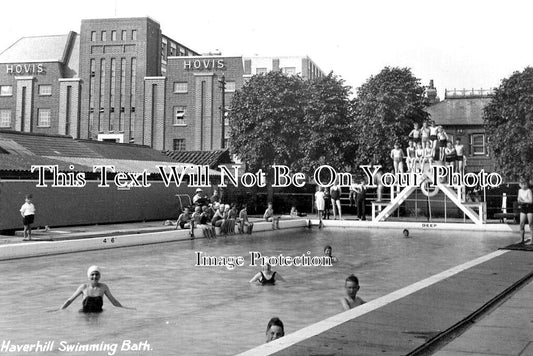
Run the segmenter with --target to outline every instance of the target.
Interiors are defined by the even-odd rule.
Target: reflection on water
[[[54,340],[54,350],[43,355],[66,354],[58,349],[61,342],[70,345],[118,345],[115,355],[232,355],[263,343],[267,321],[273,316],[279,316],[285,324],[286,334],[342,311],[339,300],[343,293],[344,278],[353,272],[360,278],[359,296],[368,301],[485,254],[516,240],[513,234],[411,231],[410,239],[403,238],[401,230],[325,229],[321,231],[295,230],[223,238],[161,244],[0,262],[4,287],[0,290],[0,328],[3,340],[10,340],[12,344],[43,343]],[[260,268],[249,266],[249,251],[258,251],[265,255],[285,255],[296,256],[311,251],[312,255],[321,255],[324,245],[333,246],[333,253],[340,261],[331,267],[274,267],[287,281],[266,288],[247,283]],[[104,312],[99,314],[78,313],[81,306],[81,296],[66,310],[50,313],[45,310],[57,308],[86,280],[87,267],[95,264],[102,267],[102,282],[108,284],[113,295],[124,305],[138,308],[134,311],[114,307],[104,297]],[[245,256],[245,266],[229,270],[223,267],[195,267],[196,258],[195,251],[202,251],[211,256]],[[152,351],[139,351],[143,345],[148,342]],[[111,352],[102,351],[89,353],[105,355]]]

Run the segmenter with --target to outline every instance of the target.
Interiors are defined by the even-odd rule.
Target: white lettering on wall
[[[225,68],[225,64],[223,59],[198,59],[194,60],[184,60],[184,65],[183,70],[208,70],[223,69]]]
[[[6,64],[6,74],[44,74],[46,73],[45,69],[44,64],[40,63],[34,64],[36,63],[32,64]]]

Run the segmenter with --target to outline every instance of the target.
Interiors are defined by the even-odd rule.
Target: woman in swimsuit
[[[274,285],[276,281],[276,280],[285,281],[277,272],[272,272],[271,269],[271,265],[267,263],[263,267],[263,271],[259,272],[248,282],[251,283],[257,282],[261,285]]]
[[[95,313],[102,312],[103,300],[103,296],[106,295],[107,297],[114,306],[129,309],[136,309],[123,306],[118,300],[114,298],[106,284],[99,282],[101,275],[100,270],[98,266],[90,266],[87,272],[89,283],[82,284],[76,291],[59,309],[66,309],[79,295],[83,295],[82,308],[79,312],[90,313]]]

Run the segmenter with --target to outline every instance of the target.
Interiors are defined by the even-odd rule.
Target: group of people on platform
[[[254,224],[248,220],[247,205],[243,204],[239,210],[235,204],[230,205],[222,203],[218,190],[214,191],[212,196],[208,199],[201,188],[198,188],[192,200],[193,206],[192,205],[193,212],[190,207],[185,207],[175,223],[176,229],[189,229],[190,236],[194,238],[194,228],[200,228],[203,232],[204,236],[208,238],[216,238],[215,228],[220,228],[220,233],[225,235],[234,233],[236,225],[240,233],[246,232],[251,235]],[[167,220],[168,225],[174,223],[171,221]]]
[[[435,122],[431,122],[429,128],[427,122],[424,122],[421,129],[416,122],[408,137],[409,141],[408,146],[404,152],[398,143],[394,144],[394,148],[390,151],[390,158],[393,160],[394,173],[401,173],[415,171],[423,171],[434,163],[438,163],[454,167],[455,171],[460,172],[464,172],[466,161],[466,157],[464,153],[464,146],[458,137],[453,143],[442,126],[435,126]],[[408,169],[404,170],[404,160]]]

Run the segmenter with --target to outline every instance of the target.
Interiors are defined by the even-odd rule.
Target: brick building
[[[16,131],[49,134],[64,134],[77,136],[79,119],[80,78],[78,78],[79,64],[79,36],[73,31],[65,35],[50,36],[26,37],[22,38],[0,54],[0,129],[11,129]]]
[[[149,18],[125,18],[123,19],[105,19],[83,20],[81,24],[80,41],[80,76],[85,91],[81,101],[80,130],[79,137],[100,140],[115,140],[122,143],[127,142],[146,144],[151,144],[150,135],[145,130],[145,96],[157,95],[159,91],[146,90],[145,85],[150,89],[150,81],[145,82],[145,77],[159,77],[167,71],[167,60],[169,56],[184,56],[197,55],[197,53],[162,34],[159,23]],[[151,111],[149,106],[146,110]]]
[[[446,90],[444,100],[435,103],[428,108],[431,120],[434,120],[437,125],[442,125],[453,143],[458,137],[464,146],[467,161],[466,166],[467,171],[477,172],[483,169],[490,172],[495,171],[495,163],[488,148],[487,138],[485,132],[483,118],[483,109],[490,101],[493,94],[492,90],[454,90]]]
[[[202,55],[163,34],[159,23],[147,17],[137,18],[92,19],[82,21],[79,35],[72,31],[69,35],[23,38],[0,54],[0,125],[0,129],[37,133],[68,135],[76,138],[146,145],[159,150],[214,150],[228,147],[228,124],[224,118],[224,110],[231,102],[234,92],[242,87],[247,79],[253,75],[274,71],[281,71],[289,75],[299,75],[306,79],[313,79],[325,75],[308,56],[286,57],[254,57]]]

